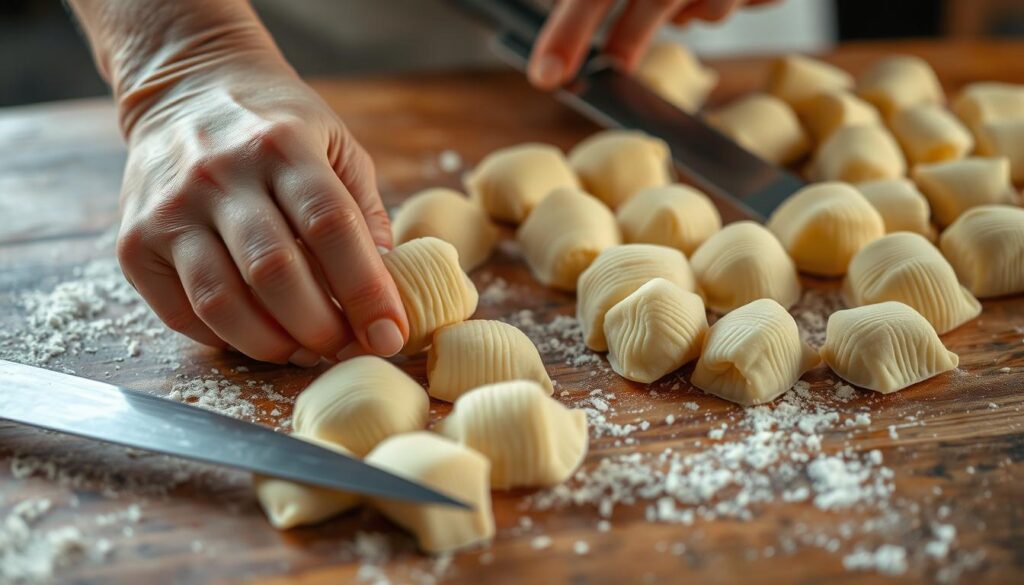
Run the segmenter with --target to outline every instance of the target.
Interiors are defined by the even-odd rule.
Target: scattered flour
[[[51,502],[47,499],[30,499],[21,501],[13,507],[0,524],[0,582],[13,584],[49,582],[59,569],[84,560],[100,563],[110,551],[109,541],[88,539],[77,526],[69,525],[46,529],[37,526],[51,510]]]
[[[463,161],[461,155],[456,151],[449,149],[445,149],[439,153],[438,162],[439,168],[446,173],[454,173],[462,169],[463,165]]]
[[[859,548],[852,553],[843,557],[843,566],[848,570],[877,571],[885,575],[897,576],[907,572],[907,553],[904,547],[890,544],[884,544],[873,551]]]

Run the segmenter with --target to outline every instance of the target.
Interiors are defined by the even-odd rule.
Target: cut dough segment
[[[786,309],[771,299],[760,299],[736,309],[718,320],[709,330],[691,380],[696,387],[727,400],[746,406],[769,402],[785,392],[807,371],[821,361],[817,353],[801,340],[796,322]]]
[[[1024,182],[1024,118],[1016,120],[1007,120],[981,124],[977,132],[978,140],[978,155],[1003,157],[1009,160],[1011,180],[1018,183]]]
[[[598,198],[611,208],[615,209],[642,189],[649,187],[666,185],[671,182],[670,169],[671,164],[669,148],[663,141],[639,131],[619,130],[606,130],[597,133],[580,142],[569,153],[570,164],[579,177],[585,190]]]
[[[963,159],[938,163],[916,166],[913,171],[913,178],[919,188],[928,200],[935,220],[942,227],[948,226],[966,210],[979,205],[1017,202],[1017,196],[1010,182],[1010,170],[1009,161],[1005,158],[968,157]]]
[[[859,124],[840,128],[822,143],[815,156],[810,175],[814,181],[843,181],[853,183],[878,179],[895,178],[904,176],[906,169],[905,159],[894,137],[882,126],[875,124]]]
[[[977,316],[981,310],[981,304],[967,289],[960,285],[953,269],[935,246],[917,233],[899,232],[888,235],[865,246],[852,261],[843,288],[844,301],[851,307],[890,301],[902,302],[921,313],[932,325],[939,334],[948,332]]]
[[[699,285],[709,309],[722,314],[760,298],[771,298],[787,308],[796,303],[800,299],[801,287],[795,264],[775,236],[761,225],[751,221],[743,221],[729,224],[701,246],[692,257],[691,264]]]
[[[791,195],[771,214],[767,226],[778,238],[801,271],[821,276],[840,276],[844,274],[851,259],[866,244],[883,236],[886,230],[882,218],[872,205],[853,186],[838,182],[828,182],[808,186]]]
[[[412,533],[423,551],[433,554],[453,552],[490,540],[494,534],[494,522],[489,486],[490,464],[484,456],[474,450],[433,433],[421,431],[391,437],[380,444],[367,457],[365,462],[436,490],[468,504],[473,509],[467,510],[441,504],[420,504],[374,497],[373,504],[391,521]]]
[[[257,497],[270,522],[276,529],[284,530],[303,525],[316,524],[355,506],[362,499],[357,494],[316,486],[303,484],[279,478],[253,473],[252,481]],[[294,437],[346,455],[352,455],[350,451],[340,445],[311,437],[293,434]]]
[[[940,239],[940,248],[955,270],[960,279],[976,297],[987,298],[1024,292],[1024,209],[1002,205],[977,206],[964,213],[944,231]]]
[[[904,178],[887,179],[858,183],[856,187],[879,213],[884,221],[886,233],[905,231],[918,233],[932,241],[936,238],[936,230],[930,221],[931,211],[927,200],[910,179]]]
[[[703,301],[699,295],[683,290],[676,285],[662,278],[654,278],[608,310],[604,324],[604,331],[609,349],[608,359],[612,369],[622,377],[641,383],[651,383],[698,357],[708,325]]]
[[[718,75],[714,70],[704,67],[690,50],[681,44],[669,42],[660,42],[652,45],[637,67],[635,74],[642,83],[664,99],[687,112],[693,113],[700,109],[709,94],[717,83]]]
[[[471,389],[482,385],[515,379],[535,381],[543,387],[548,395],[553,394],[553,387],[537,349],[528,337],[516,327],[499,321],[483,320],[471,320],[443,327],[435,334],[434,343],[428,354],[427,372],[429,383],[429,394],[437,399],[452,402]]]
[[[478,294],[474,284],[460,267],[457,251],[452,245],[433,237],[423,237],[401,244],[383,256],[385,266],[395,282],[409,321],[409,338],[401,354],[411,355],[423,350],[430,344],[433,333],[440,327],[465,320],[475,312],[478,300]]]
[[[602,250],[621,243],[618,227],[613,214],[602,202],[586,193],[576,189],[558,189],[545,198],[519,228],[517,235],[524,257],[535,278],[544,285],[568,291],[574,291],[580,274]]]
[[[708,122],[745,149],[770,162],[781,165],[789,164],[806,154],[810,147],[810,143],[795,113],[790,106],[777,97],[767,94],[752,94],[737,100],[707,115]]]
[[[995,82],[975,82],[964,87],[952,104],[952,109],[963,122],[975,132],[984,124],[995,122],[1024,119],[1024,85]]]
[[[483,262],[490,254],[498,236],[498,232],[481,207],[454,190],[443,188],[430,188],[415,194],[402,203],[391,223],[395,244],[399,245],[417,238],[431,236],[449,242],[457,250],[461,267],[468,272]]]
[[[450,415],[438,425],[438,432],[482,454],[490,461],[490,480],[493,487],[500,489],[520,487],[548,487],[567,480],[583,460],[588,446],[586,415],[583,410],[569,409],[547,395],[547,391],[534,382],[518,380],[482,386],[465,394],[457,400]]]
[[[618,209],[616,217],[625,241],[629,243],[646,243],[662,245],[678,249],[687,255],[691,254],[709,237],[721,228],[721,218],[713,203],[705,194],[690,186],[675,184],[669,186],[645,188]]]
[[[849,73],[826,62],[795,54],[791,54],[775,60],[769,73],[768,92],[785,101],[798,112],[812,98],[820,93],[847,90],[853,87],[855,81]]]
[[[931,163],[962,158],[974,148],[974,140],[971,134],[953,114],[946,110],[943,106],[931,103],[924,103],[894,113],[890,121],[893,132],[911,163]]]
[[[859,78],[856,91],[862,98],[876,106],[887,120],[896,112],[916,105],[929,103],[940,104],[945,103],[945,95],[937,76],[931,66],[924,60],[916,56],[898,55],[878,60]]]
[[[828,320],[825,343],[820,352],[822,359],[838,376],[855,385],[885,394],[897,391],[939,374],[956,368],[959,362],[958,356],[945,348],[931,324],[914,309],[900,302],[884,302],[832,313]]]
[[[867,124],[881,124],[881,120],[877,110],[870,104],[851,93],[844,91],[831,91],[833,92],[820,93],[805,101],[799,112],[801,122],[817,143],[821,143],[839,129],[848,126]]]
[[[605,249],[580,276],[577,306],[577,316],[580,321],[586,346],[595,351],[606,351],[607,347],[603,329],[606,312],[617,303],[653,278],[662,277],[691,292],[696,290],[695,278],[685,256],[676,249],[650,244],[626,244]]]
[[[540,201],[556,188],[579,188],[578,179],[569,166],[562,151],[551,145],[536,143],[526,143],[497,150],[484,158],[465,178],[466,187],[472,198],[481,204],[490,216],[496,219],[517,224],[523,221]]]
[[[384,359],[374,356],[360,356],[335,365],[317,378],[296,398],[293,414],[293,428],[297,434],[344,446],[357,456],[363,456],[388,436],[425,428],[428,419],[429,399],[421,386],[401,370]]]

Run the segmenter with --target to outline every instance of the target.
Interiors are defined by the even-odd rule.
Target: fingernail
[[[400,330],[396,323],[389,319],[380,319],[370,324],[367,330],[367,339],[371,350],[378,355],[388,357],[397,354],[402,348],[404,341]]]
[[[390,252],[390,249],[379,245],[376,247],[378,252],[382,255],[384,255]]]
[[[339,351],[336,357],[339,362],[345,361],[352,358],[365,354],[365,351],[358,341],[353,341]]]
[[[563,71],[563,65],[561,61],[558,57],[549,54],[541,57],[538,61],[535,66],[530,69],[530,76],[531,80],[534,84],[543,88],[553,88],[561,82],[561,78]]]
[[[321,359],[319,355],[305,348],[299,348],[289,357],[289,362],[297,366],[307,368],[317,365]]]

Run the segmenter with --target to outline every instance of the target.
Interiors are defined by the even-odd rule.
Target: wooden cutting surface
[[[343,583],[360,577],[349,543],[357,532],[399,533],[371,511],[350,514],[316,527],[278,533],[267,524],[243,475],[191,466],[186,479],[165,495],[150,493],[151,475],[169,474],[165,460],[6,424],[0,425],[0,515],[25,498],[49,498],[54,506],[38,528],[78,525],[89,542],[107,538],[114,547],[103,562],[80,562],[58,571],[59,580],[76,583],[218,583],[250,580],[263,583]],[[983,316],[942,338],[961,358],[960,370],[886,397],[864,392],[840,408],[852,412],[870,406],[870,426],[826,435],[823,449],[880,450],[894,474],[895,494],[905,521],[888,533],[865,538],[867,543],[897,542],[916,552],[930,536],[928,525],[940,517],[958,530],[947,564],[959,567],[961,582],[1024,583],[1024,296],[984,302]],[[864,511],[826,512],[806,502],[754,504],[751,520],[699,520],[691,526],[645,522],[645,504],[616,508],[609,532],[597,532],[598,512],[588,505],[545,512],[523,509],[525,492],[494,495],[498,536],[490,549],[456,555],[446,569],[410,551],[400,536],[389,537],[400,549],[381,569],[397,582],[428,582],[437,575],[457,583],[861,582],[867,578],[911,583],[956,577],[939,563],[914,558],[905,574],[887,577],[843,570],[842,558],[854,541],[844,541],[838,554],[818,545],[778,550],[779,535],[811,531],[833,532]],[[94,244],[116,221],[117,196],[124,156],[112,106],[102,99],[7,109],[0,116],[0,327],[16,327],[24,312],[19,303],[26,291],[47,290],[92,260],[109,256],[109,248]],[[435,185],[459,186],[459,173],[440,170],[437,157],[446,148],[459,152],[468,167],[495,148],[523,141],[545,141],[567,149],[596,128],[507,71],[314,81],[315,85],[374,156],[385,200],[390,206],[417,189]],[[655,453],[669,446],[683,453],[700,451],[711,426],[738,414],[740,409],[685,385],[652,396],[647,389],[604,372],[593,375],[546,354],[550,374],[573,401],[597,388],[616,395],[615,422],[652,421],[649,429],[632,434],[636,445],[618,445],[608,437],[592,441],[587,466],[608,455],[636,450]],[[173,340],[171,350],[153,351],[143,342],[139,356],[126,359],[119,344],[59,362],[82,375],[165,395],[179,374],[198,377],[217,367],[229,380],[269,382],[283,395],[294,396],[320,371],[255,364],[243,358]],[[1024,42],[955,44],[897,43],[845,46],[826,57],[856,73],[876,57],[895,52],[915,53],[929,59],[951,91],[967,81],[989,79],[1024,83]],[[500,277],[509,284],[509,298],[488,298],[475,316],[492,319],[526,308],[541,322],[573,311],[573,298],[538,287],[508,245],[472,276],[482,290]],[[744,59],[714,63],[723,76],[716,103],[761,86],[766,60]],[[98,516],[121,513],[132,503],[139,504],[139,520],[104,521]],[[58,460],[56,467],[35,466],[29,474],[11,471],[27,457],[34,461]],[[820,367],[808,376],[815,390],[830,387],[833,379]],[[117,496],[106,495],[94,479],[101,474],[116,485]],[[423,379],[424,358],[402,362],[407,370]],[[531,544],[539,534],[552,537],[551,547],[536,551]],[[805,280],[806,286],[829,292],[836,282]],[[590,554],[574,554],[575,542],[587,541]],[[696,412],[683,408],[684,401],[699,404]],[[522,516],[530,516],[533,527],[522,527]],[[435,403],[435,419],[448,409]]]

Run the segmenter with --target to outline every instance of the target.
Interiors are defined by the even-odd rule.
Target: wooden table
[[[195,473],[165,496],[146,493],[146,473],[166,473],[160,459],[4,424],[0,429],[0,514],[26,497],[49,497],[55,509],[41,521],[40,529],[76,524],[91,542],[106,537],[114,547],[104,562],[79,562],[58,574],[71,583],[228,582],[250,579],[265,583],[339,583],[356,579],[359,568],[347,546],[357,531],[397,532],[375,514],[361,511],[319,526],[282,533],[270,529],[250,492],[246,475],[210,470]],[[958,531],[954,556],[970,553],[963,579],[988,583],[1021,583],[1024,571],[1024,297],[984,302],[984,316],[943,338],[961,357],[961,370],[888,397],[861,392],[845,409],[870,405],[871,425],[854,433],[829,435],[823,448],[880,449],[895,474],[895,499],[912,512],[889,538],[919,549],[938,510],[945,505]],[[877,574],[844,571],[839,554],[812,545],[768,555],[779,534],[803,526],[834,530],[850,515],[819,510],[807,503],[760,505],[751,520],[698,521],[691,526],[645,522],[644,504],[617,509],[609,532],[596,532],[597,511],[587,506],[542,513],[521,508],[526,493],[494,494],[498,536],[491,549],[457,555],[443,574],[454,583],[804,582],[860,582]],[[25,291],[48,288],[86,262],[110,253],[91,244],[114,224],[124,154],[111,105],[102,99],[7,109],[0,118],[0,328],[18,324],[22,309],[12,309]],[[313,82],[376,159],[385,200],[392,205],[416,189],[436,185],[459,186],[459,173],[443,172],[436,163],[441,150],[454,149],[470,165],[495,148],[536,139],[568,148],[596,128],[508,72],[476,72]],[[592,442],[588,466],[611,454],[634,450],[656,453],[666,447],[697,452],[710,427],[740,411],[687,385],[652,398],[644,388],[605,373],[592,376],[545,355],[552,377],[576,399],[596,387],[618,394],[616,422],[636,421],[639,406],[653,427],[634,434],[638,445],[621,447],[606,437]],[[175,340],[177,366],[146,352],[122,362],[123,348],[99,347],[97,352],[65,362],[80,374],[166,395],[178,373],[196,377],[216,366],[230,379],[272,382],[277,392],[294,397],[319,371],[265,366]],[[977,78],[1024,82],[1024,43],[957,44],[898,43],[845,46],[827,58],[856,73],[876,57],[893,52],[914,52],[930,60],[950,89]],[[504,302],[483,304],[477,316],[489,319],[530,307],[541,320],[572,312],[572,297],[539,288],[505,247],[473,277],[481,288],[501,276],[518,292]],[[758,87],[765,72],[765,59],[717,61],[723,80],[713,99],[718,102]],[[439,569],[429,560],[404,549],[385,568],[397,581],[428,582]],[[24,477],[6,465],[16,457],[60,458],[53,478],[43,469]],[[921,562],[891,581],[916,582],[941,578],[940,567]],[[89,480],[100,465],[121,485],[119,498],[105,497]],[[102,521],[97,514],[120,513],[131,503],[140,503],[141,518]],[[808,376],[815,388],[829,386],[832,378],[821,368]],[[539,533],[553,537],[551,548],[534,550],[530,542]],[[404,361],[404,367],[422,379],[424,359]],[[805,280],[808,287],[831,291],[835,282]],[[697,402],[701,415],[688,418],[682,402]],[[574,542],[587,540],[590,554],[573,554]],[[686,554],[671,554],[667,546],[685,542]],[[68,485],[67,475],[84,477],[78,488]],[[532,518],[533,528],[520,527],[522,515]],[[669,413],[679,418],[673,426],[661,423]],[[889,425],[899,425],[898,439],[889,436]],[[435,405],[435,418],[448,410]]]

